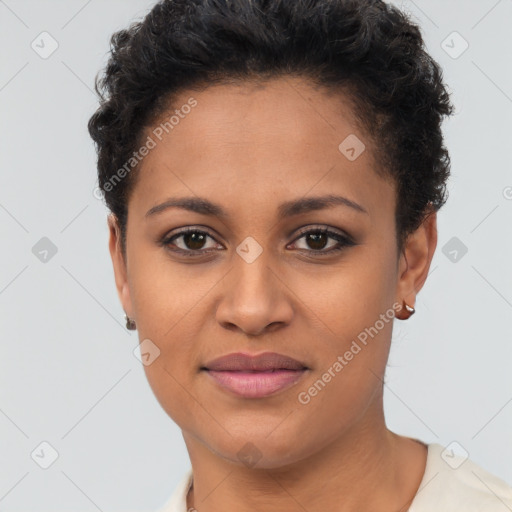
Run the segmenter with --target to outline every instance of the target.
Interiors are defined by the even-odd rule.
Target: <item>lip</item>
[[[244,353],[233,353],[216,359],[206,364],[201,370],[205,371],[220,387],[244,398],[260,398],[274,394],[295,384],[309,369],[305,364],[290,357],[277,353],[267,352],[256,355],[252,355]]]
[[[203,368],[212,371],[258,371],[260,372],[272,370],[299,370],[306,369],[307,365],[297,360],[279,353],[271,352],[266,352],[255,355],[239,352],[226,355],[213,360],[205,364]]]

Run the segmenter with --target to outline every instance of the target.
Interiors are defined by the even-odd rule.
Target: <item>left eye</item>
[[[307,251],[314,253],[326,254],[344,249],[345,247],[355,245],[353,241],[349,237],[325,228],[319,228],[311,230],[302,233],[295,241],[303,239],[310,248],[306,247]],[[327,242],[330,239],[335,241],[326,251]]]

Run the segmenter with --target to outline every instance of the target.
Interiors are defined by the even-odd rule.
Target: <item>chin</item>
[[[274,469],[295,463],[315,452],[314,443],[309,445],[303,435],[299,435],[304,429],[290,425],[286,431],[278,433],[277,429],[273,434],[271,428],[260,428],[253,423],[252,427],[240,423],[237,432],[227,428],[231,435],[227,434],[220,439],[203,439],[203,443],[215,454],[237,465],[257,469]],[[260,425],[266,425],[262,420]]]

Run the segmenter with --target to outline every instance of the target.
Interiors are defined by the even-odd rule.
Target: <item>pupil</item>
[[[308,236],[307,241],[308,239],[308,245],[314,250],[320,250],[324,248],[326,244],[326,234],[324,233],[310,233]],[[320,246],[315,246],[315,244],[322,238],[323,238],[323,242],[324,243],[320,242]],[[311,241],[313,242],[313,246],[311,246]]]
[[[205,236],[202,234],[195,232],[191,232],[193,233],[186,233],[184,236],[184,240],[185,244],[189,249],[193,250],[197,250],[201,248],[202,244],[204,241]]]

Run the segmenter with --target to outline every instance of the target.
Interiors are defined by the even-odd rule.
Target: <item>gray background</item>
[[[166,501],[189,464],[180,430],[160,408],[133,353],[138,343],[137,333],[126,331],[115,287],[107,243],[106,208],[92,193],[96,185],[94,149],[85,126],[97,103],[92,87],[94,76],[106,61],[110,34],[145,14],[154,2],[138,0],[42,1],[0,0],[0,136],[1,146],[0,227],[1,231],[0,274],[0,511],[151,511]],[[512,173],[510,164],[512,97],[511,44],[512,1],[508,0],[396,1],[420,23],[430,52],[442,66],[458,114],[443,125],[453,164],[449,201],[439,215],[439,242],[427,283],[417,298],[416,315],[406,322],[396,321],[385,391],[385,409],[388,425],[394,432],[442,444],[458,442],[475,462],[512,484],[512,228]],[[44,59],[30,46],[34,40],[42,52],[51,49],[51,40],[40,41],[44,30],[59,44],[56,52]],[[59,454],[48,470],[39,466],[52,455],[44,440]],[[46,236],[58,251],[44,256],[48,243]]]

